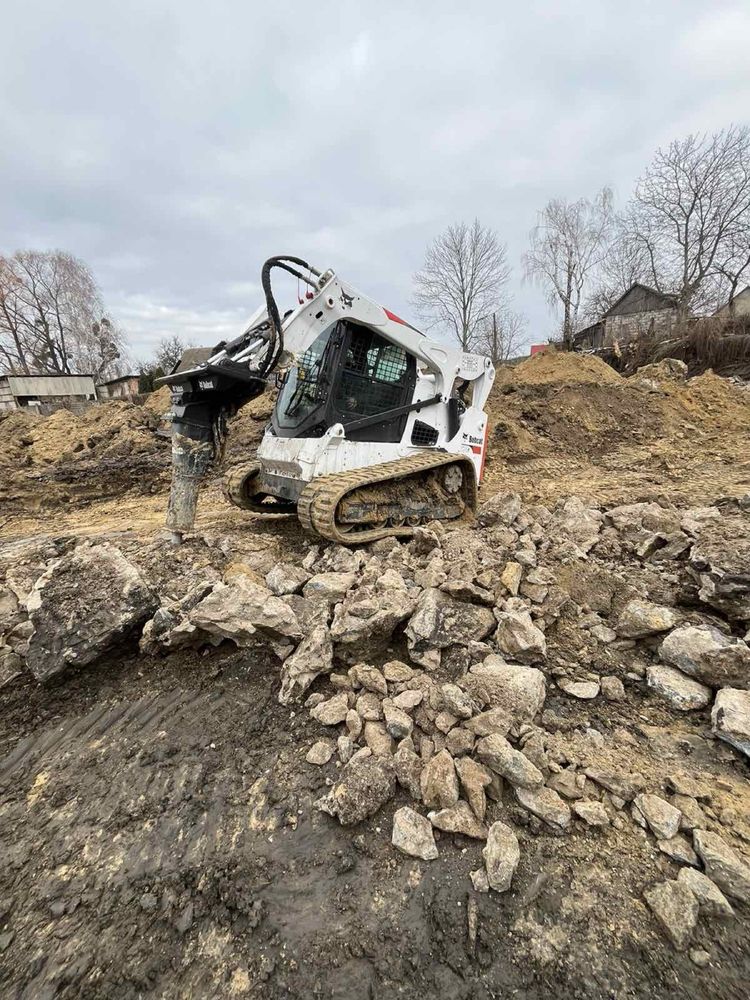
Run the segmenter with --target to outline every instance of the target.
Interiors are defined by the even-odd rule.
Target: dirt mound
[[[246,404],[230,422],[225,452],[224,466],[230,466],[236,463],[249,460],[254,456],[272,412],[276,396],[275,390],[266,393]]]
[[[163,474],[169,457],[169,441],[157,434],[161,407],[141,406],[118,400],[92,406],[80,415],[63,408],[46,417],[19,410],[0,417],[0,469],[3,473],[0,497],[9,507],[32,504],[36,509],[55,507],[75,497],[88,500],[120,495],[124,490],[135,488],[149,493],[156,483],[166,486],[167,479]]]
[[[547,500],[575,491],[603,501],[619,502],[662,496],[698,503],[722,494],[738,495],[750,490],[750,388],[708,372],[690,380],[663,363],[639,370],[630,378],[623,378],[598,358],[553,353],[535,356],[515,367],[502,370],[488,403],[490,433],[486,477],[483,489],[488,496],[500,489],[515,488],[528,498]]]
[[[607,364],[596,357],[549,350],[531,357],[514,367],[503,367],[500,372],[498,381],[501,385],[509,382],[517,386],[568,383],[580,384],[591,383],[596,384],[619,383],[622,377]]]
[[[143,404],[143,408],[151,412],[161,416],[170,409],[171,399],[171,393],[169,387],[165,385],[156,390],[148,395]]]

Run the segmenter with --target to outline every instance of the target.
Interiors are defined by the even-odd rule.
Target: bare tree
[[[580,320],[585,323],[597,322],[607,310],[636,282],[649,284],[648,261],[642,247],[634,243],[628,236],[623,218],[615,217],[612,225],[605,252],[599,264],[593,271],[587,292],[581,306]]]
[[[650,166],[639,182],[625,217],[626,237],[636,253],[643,258],[650,281],[658,290],[676,295],[680,313],[684,316],[704,298],[715,298],[717,282],[732,301],[743,275],[750,269],[750,128],[733,125],[710,136],[693,134],[671,143],[666,150],[659,150]]]
[[[490,358],[495,365],[502,363],[517,355],[522,343],[527,320],[525,316],[507,306],[503,306],[484,319],[477,337],[476,349]]]
[[[414,275],[415,290],[414,301],[419,314],[428,325],[444,329],[459,342],[463,350],[473,350],[483,319],[503,303],[505,286],[509,278],[510,270],[506,257],[506,248],[491,229],[482,226],[476,219],[471,226],[463,222],[449,227],[427,248],[423,268]]]
[[[181,360],[184,353],[189,345],[183,341],[179,335],[175,334],[161,339],[157,348],[155,356],[156,367],[160,368],[164,374],[171,372]]]
[[[66,374],[85,372],[100,377],[110,372],[121,353],[124,337],[105,314],[99,290],[90,271],[82,261],[63,251],[40,252],[21,251],[0,260],[0,361],[7,371],[14,373]]]
[[[548,301],[553,308],[562,307],[562,342],[567,347],[571,346],[583,293],[587,281],[604,257],[612,224],[612,194],[608,188],[603,188],[592,202],[584,198],[572,203],[557,199],[550,200],[540,214],[539,222],[530,235],[530,249],[523,257],[525,277],[537,282],[546,290]]]

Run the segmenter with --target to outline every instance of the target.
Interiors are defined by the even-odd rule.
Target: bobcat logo
[[[353,295],[348,295],[343,289],[341,290],[340,301],[343,308],[352,308],[353,302]]]

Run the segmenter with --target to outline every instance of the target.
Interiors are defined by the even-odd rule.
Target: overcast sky
[[[528,342],[544,341],[556,324],[539,289],[522,283],[520,257],[539,208],[553,195],[577,199],[609,183],[621,204],[656,148],[681,135],[750,120],[750,2],[590,1],[500,3],[494,0],[301,4],[180,0],[129,0],[121,5],[94,0],[5,0],[0,45],[0,253],[22,248],[65,248],[89,262],[109,308],[128,333],[133,357],[146,358],[161,337],[174,332],[195,343],[210,343],[239,330],[259,301],[258,271],[265,257],[285,251],[334,268],[354,285],[409,319],[412,273],[420,266],[426,244],[448,224],[477,217],[508,244],[515,305],[529,317]]]

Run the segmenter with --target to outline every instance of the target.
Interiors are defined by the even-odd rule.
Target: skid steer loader
[[[331,269],[322,272],[298,257],[272,257],[262,266],[261,281],[265,299],[241,336],[217,346],[208,361],[159,380],[172,390],[172,483],[167,521],[175,544],[193,527],[200,480],[222,455],[229,417],[275,382],[279,389],[273,413],[255,458],[228,471],[224,491],[231,503],[265,517],[297,516],[306,530],[342,544],[358,544],[389,536],[410,536],[415,525],[435,519],[457,519],[475,510],[486,450],[488,422],[484,408],[495,374],[490,359],[437,343],[339,278]],[[290,273],[307,289],[296,307],[282,317],[272,291],[271,275],[274,268]]]

